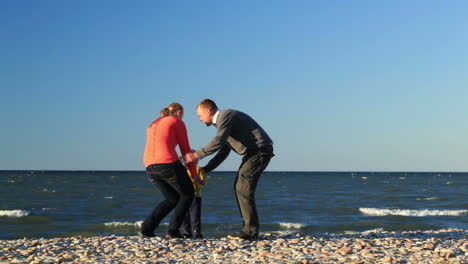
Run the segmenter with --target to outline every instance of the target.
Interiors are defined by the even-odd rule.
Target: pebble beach
[[[136,236],[66,237],[68,238],[0,240],[0,263],[303,263],[439,263],[468,263],[468,230],[454,229],[433,231],[388,232],[381,230],[374,230],[363,232],[349,232],[342,234],[326,234],[315,236],[296,234],[281,235],[263,232],[257,241],[234,240],[227,238],[187,239],[167,239],[159,237],[147,238]]]

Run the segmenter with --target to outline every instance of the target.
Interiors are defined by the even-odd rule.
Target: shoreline
[[[281,235],[276,235],[269,233],[261,233],[258,241],[244,241],[225,238],[187,239],[165,239],[160,237],[148,238],[131,236],[65,237],[67,238],[0,240],[0,263],[299,263],[303,264],[316,263],[453,263],[468,263],[468,230],[458,229],[445,229],[434,231],[412,231],[390,232],[377,229],[364,232],[348,232],[344,234],[328,234],[317,236],[311,236],[299,234]]]

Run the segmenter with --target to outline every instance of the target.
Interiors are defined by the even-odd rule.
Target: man
[[[185,158],[187,162],[197,161],[216,152],[217,153],[208,163],[204,168],[206,174],[218,167],[227,157],[232,149],[237,153],[244,156],[237,175],[234,186],[238,205],[243,221],[243,229],[238,233],[228,237],[247,240],[257,240],[259,231],[259,223],[255,200],[255,193],[256,187],[262,173],[268,165],[273,155],[273,142],[265,131],[248,115],[239,111],[229,109],[219,110],[215,102],[209,99],[204,99],[198,105],[196,110],[197,114],[202,122],[209,126],[213,124],[217,129],[216,135],[207,145],[196,152],[186,154]]]

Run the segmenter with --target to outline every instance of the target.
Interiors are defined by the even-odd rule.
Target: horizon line
[[[468,171],[419,171],[387,170],[389,171],[381,170],[320,170],[267,170],[263,172],[298,172],[321,173],[374,173],[468,173]],[[67,172],[145,172],[145,169],[139,170],[122,170],[108,169],[110,170],[103,169],[99,169],[95,170],[91,169],[0,169],[0,172],[23,172],[27,171],[32,172]],[[237,172],[237,170],[220,170],[215,172]]]

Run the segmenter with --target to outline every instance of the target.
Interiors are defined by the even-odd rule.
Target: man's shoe
[[[153,233],[149,233],[139,232],[139,236],[142,237],[148,238],[152,237],[156,237],[157,236]]]
[[[249,235],[241,231],[241,232],[234,234],[232,234],[228,235],[228,238],[234,239],[247,240],[251,241],[256,240],[258,239],[258,235]]]
[[[166,239],[174,239],[183,238],[182,234],[177,230],[173,231],[168,231],[166,235]]]

